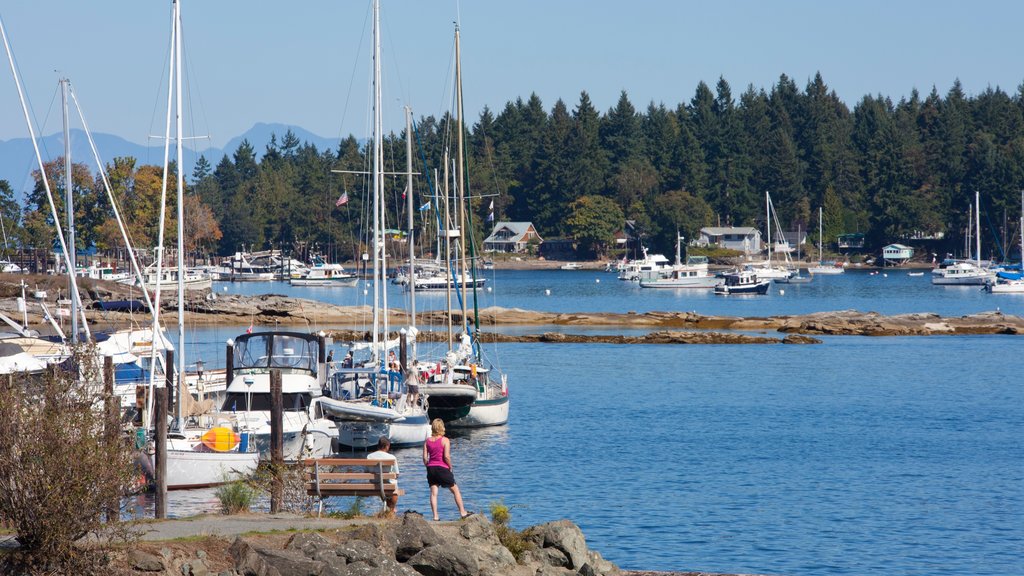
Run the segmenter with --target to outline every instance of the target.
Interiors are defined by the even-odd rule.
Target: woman
[[[462,519],[470,515],[465,510],[459,489],[455,481],[452,469],[450,451],[450,441],[445,435],[445,428],[444,423],[439,417],[431,422],[431,436],[425,441],[423,451],[423,461],[427,469],[427,477],[430,488],[430,502],[434,522],[439,520],[437,505],[438,490],[441,486],[447,488],[452,492]]]

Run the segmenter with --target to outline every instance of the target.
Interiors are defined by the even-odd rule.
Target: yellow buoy
[[[236,447],[240,441],[239,435],[229,428],[225,427],[215,427],[205,432],[201,438],[203,444],[208,448],[215,451],[222,452],[230,451]]]

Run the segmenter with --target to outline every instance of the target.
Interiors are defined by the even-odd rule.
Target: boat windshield
[[[242,392],[227,393],[221,409],[226,412],[250,411],[271,411],[271,395],[267,393],[255,393],[249,394]],[[304,412],[311,403],[311,395],[307,393],[283,393],[282,398],[282,410],[288,412]]]
[[[234,348],[234,368],[239,371],[260,371],[272,368],[277,368],[293,371],[298,370],[316,373],[318,345],[316,339],[295,334],[267,333],[249,335],[239,338]]]

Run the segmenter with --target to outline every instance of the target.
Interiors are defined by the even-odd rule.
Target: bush
[[[500,501],[490,503],[491,520],[494,524],[496,535],[501,543],[514,557],[518,562],[522,562],[525,552],[534,548],[533,544],[527,539],[525,532],[514,529],[507,524],[511,518],[510,508]]]
[[[237,480],[222,485],[216,489],[216,496],[220,502],[223,514],[235,514],[249,511],[256,500],[256,491],[246,480]]]
[[[102,556],[97,548],[87,549],[77,547],[76,542],[85,537],[103,532],[106,540],[131,537],[127,528],[113,528],[120,514],[121,498],[132,490],[134,477],[130,446],[120,434],[118,421],[107,418],[94,348],[82,346],[75,349],[68,361],[42,375],[19,374],[0,380],[0,435],[5,445],[0,452],[0,520],[14,531],[21,546],[20,554],[6,558],[4,563],[19,563],[20,567],[0,565],[0,572],[29,573],[36,572],[69,573],[83,570],[84,564]],[[113,525],[104,523],[104,516],[116,520]]]

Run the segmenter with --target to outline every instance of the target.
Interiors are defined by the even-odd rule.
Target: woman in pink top
[[[450,452],[450,441],[445,435],[445,429],[444,422],[438,418],[432,421],[431,426],[432,432],[430,437],[424,442],[423,461],[427,469],[427,477],[431,492],[430,497],[430,502],[434,522],[439,520],[437,505],[438,487],[448,488],[452,492],[462,518],[469,516],[464,507],[460,492],[453,476]]]

